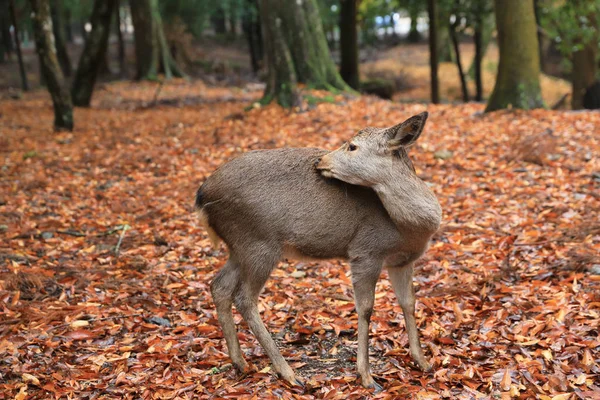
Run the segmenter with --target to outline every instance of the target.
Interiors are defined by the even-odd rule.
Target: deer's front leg
[[[415,297],[413,283],[413,264],[412,262],[404,266],[392,266],[388,267],[389,277],[392,285],[404,314],[406,329],[409,341],[409,345],[412,356],[419,367],[424,371],[429,371],[432,367],[430,363],[426,360],[422,350],[415,318]]]
[[[369,326],[374,304],[374,297],[375,287],[381,271],[381,263],[377,263],[370,260],[363,260],[351,262],[352,278],[355,298],[356,308],[358,315],[358,339],[357,362],[357,370],[361,377],[363,386],[367,388],[373,388],[377,392],[382,390],[381,386],[375,382],[370,372],[369,357],[368,351],[369,343]]]

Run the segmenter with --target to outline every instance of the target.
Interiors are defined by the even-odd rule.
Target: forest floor
[[[484,398],[593,399],[600,393],[600,147],[599,112],[503,111],[485,115],[481,104],[441,105],[394,103],[370,97],[326,99],[303,113],[289,112],[276,106],[245,108],[262,95],[253,87],[233,89],[175,80],[165,84],[155,102],[157,83],[121,82],[103,85],[94,95],[92,109],[76,109],[74,133],[52,133],[52,107],[47,92],[37,91],[0,102],[0,399],[97,398],[133,399],[250,398],[344,399],[371,398],[464,399]],[[334,149],[365,125],[388,126],[424,110],[431,112],[424,134],[410,153],[419,176],[430,184],[444,209],[443,225],[416,269],[417,319],[426,355],[435,366],[428,374],[416,369],[409,353],[403,319],[385,272],[378,286],[370,336],[372,372],[384,390],[376,395],[361,387],[355,371],[356,323],[348,265],[339,261],[281,263],[260,297],[261,315],[291,365],[307,383],[306,388],[290,387],[276,377],[264,352],[237,313],[242,347],[255,372],[240,377],[231,367],[209,292],[209,284],[228,256],[225,247],[213,249],[193,210],[195,190],[215,168],[246,150],[262,148],[314,146]]]

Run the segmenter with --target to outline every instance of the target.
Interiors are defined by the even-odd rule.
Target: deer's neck
[[[437,231],[441,222],[441,208],[435,196],[429,189],[426,184],[416,176],[412,175],[406,176],[406,179],[394,179],[389,182],[377,185],[374,188],[388,213],[400,231],[403,232],[419,233],[424,235],[428,235],[427,239]]]

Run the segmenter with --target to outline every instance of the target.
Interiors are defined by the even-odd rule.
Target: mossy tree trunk
[[[54,43],[58,60],[64,75],[68,77],[71,76],[73,71],[70,59],[67,50],[65,36],[64,15],[62,4],[62,0],[50,0],[51,15],[54,38]]]
[[[542,98],[539,78],[540,70],[538,44],[534,12],[533,0],[495,0],[496,23],[498,31],[498,37],[500,57],[495,87],[487,105],[486,112],[512,107],[513,108],[529,109],[544,107]]]
[[[71,99],[70,94],[64,82],[64,76],[58,62],[53,42],[52,23],[48,0],[30,0],[32,15],[32,22],[36,44],[36,48],[39,58],[42,73],[53,102],[55,120],[54,121],[54,126],[56,130],[73,130],[73,116]]]
[[[357,9],[358,7],[357,0],[341,0],[340,9],[340,50],[341,54],[340,73],[345,82],[354,89],[359,90],[359,62],[358,43],[357,20]]]
[[[87,37],[72,86],[71,93],[74,105],[82,107],[89,107],[95,83],[100,69],[106,57],[107,47],[111,21],[117,1],[118,0],[95,0],[90,22],[93,27]]]
[[[140,79],[157,80],[159,72],[164,72],[165,78],[169,79],[174,76],[179,77],[186,77],[173,58],[167,43],[159,10],[158,4],[158,0],[130,0],[131,11],[134,28],[135,49],[137,66],[136,79]]]
[[[279,0],[260,0],[260,11],[268,74],[267,85],[262,102],[266,103],[276,99],[281,105],[288,107],[298,104],[297,82],[305,83],[309,88],[331,90],[352,90],[341,77],[330,55],[317,6],[314,0],[307,0],[288,2],[283,3]]]

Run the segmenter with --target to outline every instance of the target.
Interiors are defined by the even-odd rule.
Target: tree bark
[[[125,44],[121,27],[120,2],[121,1],[117,0],[116,7],[115,6],[116,12],[116,21],[115,25],[118,42],[118,51],[119,69],[119,73],[121,77],[125,77],[126,73],[125,54]]]
[[[87,38],[83,52],[80,58],[77,70],[72,86],[71,95],[75,106],[86,107],[90,106],[94,86],[100,69],[106,57],[108,40],[110,28],[111,19],[117,0],[95,0],[90,22],[93,27]]]
[[[16,15],[15,0],[9,0],[9,4],[12,23],[14,30],[14,35],[15,47],[18,60],[20,76],[21,76],[22,91],[28,91],[29,89],[26,72],[24,66],[22,54],[20,45],[20,41],[18,23]]]
[[[242,27],[248,43],[252,68],[254,73],[257,74],[263,59],[263,52],[260,17],[259,17],[257,0],[247,0],[247,8],[242,18]]]
[[[539,79],[540,69],[538,45],[533,4],[533,0],[495,0],[496,21],[500,53],[500,57],[497,77],[495,87],[487,105],[486,112],[510,107],[528,109],[544,107],[541,92]]]
[[[157,80],[159,71],[163,70],[167,79],[173,76],[180,77],[186,76],[173,59],[165,37],[161,18],[158,6],[158,0],[130,0],[130,4],[134,29],[136,59],[137,65],[136,79],[140,79]]]
[[[454,62],[452,44],[450,37],[450,13],[447,4],[444,8],[442,4],[436,3],[436,22],[437,40],[438,62]]]
[[[54,43],[56,50],[58,60],[64,75],[68,77],[71,76],[73,71],[70,59],[67,51],[65,39],[62,0],[50,0],[50,5],[52,20],[52,26],[54,37]]]
[[[597,46],[597,40],[591,40],[580,50],[573,53],[572,58],[573,67],[572,70],[572,109],[584,109],[584,96],[588,88],[592,86],[596,81],[596,77],[598,66],[596,57],[598,49]]]
[[[268,70],[267,86],[263,99],[263,104],[275,99],[282,105],[288,107],[298,104],[297,82],[305,83],[310,88],[330,90],[352,90],[341,77],[331,57],[322,27],[321,20],[315,0],[296,1],[284,4],[278,0],[260,0],[261,23],[263,30]]]
[[[460,81],[461,83],[461,88],[464,102],[469,102],[469,97],[468,88],[466,82],[466,77],[463,70],[461,60],[459,44],[457,35],[457,31],[458,17],[450,28],[450,34],[454,48],[455,58],[456,63]]]
[[[475,50],[475,57],[473,63],[476,88],[476,95],[475,97],[476,101],[482,101],[483,95],[483,88],[481,70],[483,51],[482,44],[483,28],[482,24],[484,24],[480,15],[477,15],[477,20],[475,24],[474,38]]]
[[[357,0],[341,0],[340,9],[340,50],[341,54],[340,75],[349,86],[358,91],[360,85],[359,76],[359,57],[358,44],[357,21]]]
[[[211,21],[213,26],[213,28],[216,34],[222,34],[222,35],[226,34],[226,17],[224,8],[221,6],[219,6],[211,17]],[[134,3],[137,0],[133,0]]]
[[[438,69],[438,37],[437,24],[438,20],[437,15],[438,13],[436,0],[428,0],[429,31],[429,41],[430,63],[431,96],[431,100],[433,104],[439,104],[439,92]]]
[[[32,15],[32,22],[36,44],[36,47],[40,62],[42,73],[53,102],[55,119],[54,124],[55,129],[60,130],[64,129],[69,130],[73,130],[73,117],[71,99],[69,92],[64,83],[64,77],[59,65],[53,43],[52,24],[48,0],[30,0]]]
[[[13,52],[13,43],[10,31],[11,22],[10,21],[9,8],[3,4],[0,8],[0,63],[4,62],[7,57]]]

